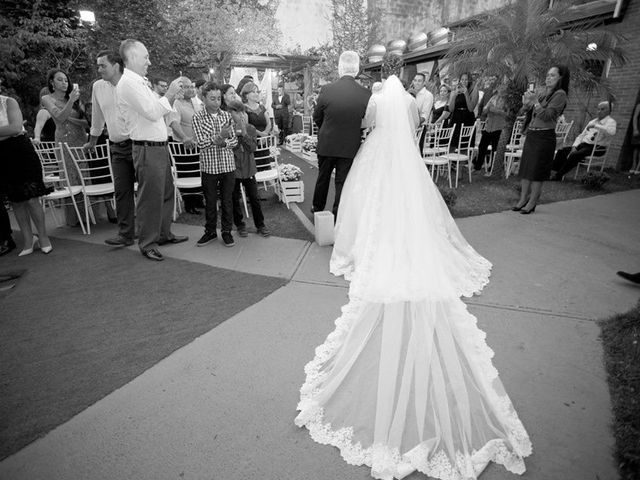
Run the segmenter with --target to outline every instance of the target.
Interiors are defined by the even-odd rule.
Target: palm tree
[[[521,106],[521,96],[530,81],[540,85],[548,68],[554,64],[563,64],[569,67],[571,74],[571,87],[590,95],[601,90],[611,96],[612,92],[607,82],[590,71],[589,66],[610,60],[617,65],[626,61],[620,45],[623,38],[601,26],[599,22],[591,20],[576,21],[579,11],[569,0],[556,0],[549,9],[549,0],[515,0],[504,8],[488,13],[470,26],[456,33],[456,41],[443,59],[454,68],[454,72],[473,71],[482,71],[487,74],[493,74],[508,81],[508,94],[509,116],[498,146],[494,171],[499,179],[503,171],[503,156],[517,112]]]

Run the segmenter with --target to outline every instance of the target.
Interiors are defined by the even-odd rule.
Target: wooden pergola
[[[234,54],[230,64],[231,67],[244,67],[262,69],[270,69],[279,71],[281,74],[285,74],[302,71],[304,80],[304,94],[303,92],[305,114],[310,114],[309,108],[307,104],[307,98],[311,92],[313,87],[311,73],[311,67],[320,61],[320,57],[297,55],[263,54]]]

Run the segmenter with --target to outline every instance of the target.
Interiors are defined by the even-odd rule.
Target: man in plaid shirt
[[[207,82],[202,88],[202,95],[205,107],[193,116],[192,123],[195,139],[200,151],[200,160],[202,184],[205,200],[205,234],[197,241],[197,246],[203,246],[211,242],[216,238],[218,187],[221,195],[221,235],[225,246],[230,247],[235,244],[231,231],[233,223],[233,216],[232,195],[235,185],[235,171],[236,167],[233,150],[238,143],[232,123],[232,117],[228,112],[220,110],[222,96],[220,86],[212,82]]]

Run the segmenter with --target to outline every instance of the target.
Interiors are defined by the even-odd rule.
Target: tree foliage
[[[188,39],[193,48],[190,63],[214,68],[217,79],[221,81],[231,61],[233,54],[240,53],[279,53],[280,49],[281,33],[275,21],[277,2],[262,0],[181,0],[174,5],[171,21],[178,31]]]
[[[331,15],[332,41],[318,47],[313,47],[304,53],[308,55],[319,56],[323,59],[312,68],[314,79],[320,78],[329,82],[338,78],[338,60],[341,53],[346,50],[352,50],[357,52],[363,61],[370,46],[378,42],[381,34],[381,10],[371,2],[364,0],[332,0],[331,7]]]
[[[95,12],[96,22],[90,33],[90,41],[88,46],[94,59],[96,52],[106,49],[118,51],[120,41],[129,38],[136,39],[144,43],[149,52],[151,64],[148,75],[169,77],[177,76],[178,72],[188,65],[188,58],[192,51],[191,42],[177,31],[172,21],[170,13],[175,7],[166,0],[89,0],[87,6]]]
[[[84,48],[88,33],[83,27],[76,12],[69,1],[19,0],[7,0],[2,2],[0,13],[0,78],[5,89],[21,103],[24,115],[28,116],[33,107],[39,103],[38,93],[42,87],[46,86],[46,73],[51,68],[60,68],[73,73],[87,69],[87,58]]]
[[[493,74],[508,81],[510,116],[502,135],[494,166],[494,174],[502,175],[502,158],[516,114],[521,105],[521,95],[530,81],[542,86],[546,71],[553,65],[564,64],[571,71],[571,88],[589,92],[601,90],[612,93],[608,83],[590,67],[595,63],[611,60],[615,65],[625,61],[621,44],[624,39],[594,21],[573,21],[576,11],[570,0],[556,0],[550,9],[548,0],[516,0],[504,8],[487,14],[470,26],[457,32],[455,41],[443,60],[452,66],[454,73],[469,71],[481,71],[487,74]],[[588,49],[589,44],[597,44],[597,49]]]

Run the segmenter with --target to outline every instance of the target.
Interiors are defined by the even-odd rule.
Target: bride
[[[358,152],[344,187],[335,230],[335,244],[330,264],[331,272],[350,280],[349,303],[343,307],[335,329],[316,350],[314,359],[305,367],[306,380],[302,388],[296,424],[307,428],[315,442],[336,446],[347,464],[371,466],[371,477],[384,480],[401,479],[415,470],[443,480],[476,479],[490,461],[504,465],[511,472],[522,474],[525,470],[523,458],[531,453],[531,443],[491,362],[493,353],[460,297],[479,293],[488,282],[491,264],[468,244],[457,227],[423,163],[415,142],[407,95],[397,77],[392,75],[371,98],[367,118],[375,118],[375,127]]]

